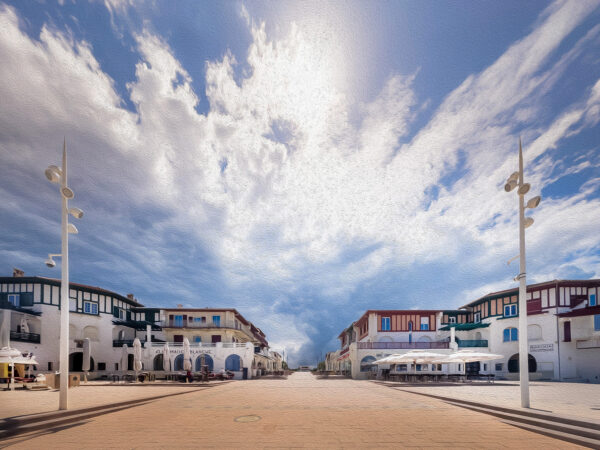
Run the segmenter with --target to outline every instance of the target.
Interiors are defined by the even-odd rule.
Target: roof
[[[484,328],[489,327],[490,323],[467,323],[463,324],[451,324],[443,327],[438,330],[444,331],[448,331],[452,328],[454,328],[459,331],[464,330],[470,330],[480,328]]]
[[[567,284],[571,286],[587,286],[590,284],[600,284],[600,279],[590,279],[588,280],[554,280],[548,281],[532,284],[527,284],[527,289],[537,288],[539,287],[555,285]],[[489,293],[473,301],[468,303],[461,308],[464,308],[469,306],[473,306],[491,297],[502,296],[508,294],[518,294],[519,288],[518,286],[512,288],[500,291]]]
[[[99,287],[77,283],[69,282],[69,286],[71,289],[76,288],[80,288],[103,295],[110,295],[128,303],[134,306],[143,307],[144,305],[135,300],[133,300],[127,297],[112,291],[107,290]],[[0,277],[0,283],[46,283],[60,286],[62,280],[53,278],[35,276],[33,277]]]
[[[600,305],[595,306],[582,308],[559,314],[556,315],[559,317],[575,317],[592,315],[596,315],[600,314]]]

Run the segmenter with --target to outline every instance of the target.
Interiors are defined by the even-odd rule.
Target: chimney
[[[127,298],[130,300],[135,301],[134,294],[130,293],[128,295],[127,293]]]
[[[177,308],[183,308],[183,305],[181,304],[177,304]]]
[[[17,268],[13,268],[13,277],[19,277],[17,278],[24,277],[25,274],[24,271]]]

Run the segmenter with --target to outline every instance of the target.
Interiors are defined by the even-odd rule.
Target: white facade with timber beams
[[[339,335],[341,345],[339,350],[326,354],[326,370],[338,371],[359,379],[369,377],[368,362],[393,354],[401,354],[413,349],[431,350],[436,353],[446,353],[467,348],[480,351],[504,355],[502,360],[467,364],[466,371],[471,374],[493,375],[502,379],[518,379],[518,319],[520,312],[518,306],[518,287],[484,295],[456,310],[369,310]],[[585,280],[555,280],[527,286],[528,345],[530,379],[577,381],[600,383],[600,306],[597,299],[600,294],[600,279]]]
[[[236,379],[251,378],[282,369],[282,359],[279,353],[270,351],[265,334],[236,310],[229,308],[167,308],[145,307],[130,294],[125,296],[97,287],[74,283],[70,283],[69,367],[71,372],[81,372],[83,355],[83,341],[89,338],[91,345],[91,365],[90,378],[100,378],[133,370],[133,339],[139,338],[143,346],[143,371],[164,372],[163,351],[166,343],[169,348],[169,371],[183,371],[183,338],[187,337],[190,343],[192,360],[192,371],[199,371],[202,360],[212,371],[231,370]],[[27,277],[17,272],[18,276],[0,278],[0,347],[9,345],[23,352],[32,352],[39,364],[35,372],[54,372],[59,370],[60,296],[60,280],[41,277]],[[127,367],[123,367],[122,358],[124,345],[128,353]]]

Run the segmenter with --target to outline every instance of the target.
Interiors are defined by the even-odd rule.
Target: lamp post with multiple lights
[[[66,139],[63,144],[63,150],[62,169],[51,164],[45,171],[45,176],[50,182],[59,184],[62,199],[61,220],[61,228],[62,250],[60,254],[49,254],[45,264],[49,267],[55,267],[54,257],[61,257],[61,286],[60,319],[59,355],[60,385],[59,410],[68,410],[69,336],[69,277],[68,254],[68,233],[77,234],[77,228],[67,220],[69,214],[78,219],[83,216],[83,211],[78,208],[68,208],[68,201],[74,197],[74,193],[67,185],[67,164]]]
[[[512,174],[508,179],[505,185],[505,191],[509,192],[518,187],[517,192],[519,199],[519,215],[520,259],[520,272],[516,279],[519,279],[519,300],[518,304],[519,314],[518,332],[519,336],[519,366],[521,398],[521,406],[525,408],[530,408],[529,387],[528,341],[527,328],[526,274],[525,237],[525,229],[531,226],[534,222],[533,218],[529,217],[525,218],[525,209],[528,208],[532,209],[537,207],[541,200],[540,196],[532,197],[525,206],[524,196],[529,192],[530,188],[529,183],[524,183],[523,176],[523,158],[522,153],[521,140],[519,140],[519,171]]]

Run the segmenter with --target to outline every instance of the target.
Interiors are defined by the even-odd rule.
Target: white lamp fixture
[[[529,373],[527,323],[526,278],[525,235],[525,229],[530,227],[534,223],[534,219],[530,217],[525,217],[524,213],[526,208],[534,209],[538,206],[541,200],[541,196],[537,196],[530,199],[525,207],[524,197],[529,191],[531,187],[529,183],[524,183],[523,176],[523,160],[521,140],[519,138],[519,171],[511,174],[506,183],[504,188],[507,193],[518,187],[517,193],[519,197],[519,212],[520,272],[514,279],[519,281],[519,299],[518,303],[519,317],[518,327],[519,337],[519,366],[521,398],[521,406],[525,408],[530,408],[529,387]],[[515,257],[508,261],[509,264]]]
[[[59,183],[62,177],[62,173],[61,169],[54,165],[50,165],[45,171],[45,175],[47,179],[51,182],[55,183]]]
[[[78,219],[80,219],[82,218],[84,213],[83,212],[81,209],[77,208],[70,208],[68,212],[74,217]]]
[[[74,199],[74,193],[67,185],[67,163],[66,138],[63,145],[63,155],[62,168],[52,165],[45,170],[45,176],[50,182],[59,184],[62,199],[61,218],[61,230],[62,250],[61,254],[49,254],[45,264],[52,269],[56,264],[53,258],[60,256],[62,260],[61,268],[60,333],[59,340],[60,380],[59,410],[68,410],[68,388],[69,334],[69,277],[68,254],[68,234],[78,234],[78,229],[67,220],[69,214],[78,219],[83,218],[83,211],[78,208],[68,208],[68,200]]]

